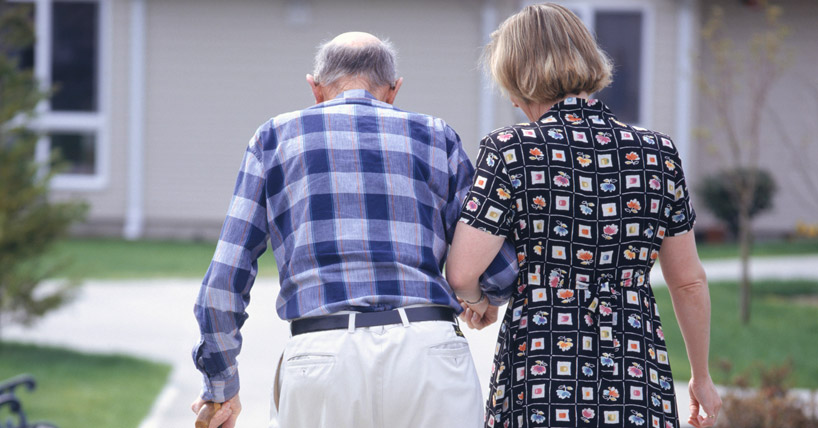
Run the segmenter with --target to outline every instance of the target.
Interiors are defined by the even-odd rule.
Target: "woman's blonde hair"
[[[484,64],[496,82],[512,96],[523,102],[553,103],[573,94],[597,92],[611,83],[612,65],[610,59],[598,46],[594,38],[577,16],[565,7],[551,3],[544,3],[529,6],[504,21],[497,30],[492,33],[490,43],[486,46],[483,56]]]

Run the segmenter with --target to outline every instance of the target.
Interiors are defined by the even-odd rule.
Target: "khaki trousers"
[[[345,330],[334,330],[308,333],[292,337],[286,345],[277,377],[278,406],[274,406],[270,426],[283,428],[328,427],[420,427],[475,428],[483,426],[483,405],[479,382],[467,342],[459,333],[459,329],[454,323],[445,321],[426,321],[421,322]]]

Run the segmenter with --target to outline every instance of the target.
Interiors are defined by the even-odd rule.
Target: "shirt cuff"
[[[219,403],[223,403],[238,394],[239,390],[239,376],[237,370],[230,368],[224,372],[232,371],[232,374],[220,374],[216,376],[211,376],[203,375],[201,398],[206,401],[210,401]]]
[[[498,306],[504,304],[511,296],[518,282],[519,268],[514,247],[507,239],[498,254],[488,267],[486,271],[480,278],[480,286],[492,305]]]
[[[504,292],[499,292],[496,290],[484,290],[485,295],[491,305],[496,306],[500,306],[508,302],[512,294],[512,289],[509,289]]]

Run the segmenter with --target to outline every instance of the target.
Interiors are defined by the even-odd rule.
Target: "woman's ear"
[[[520,108],[520,104],[522,104],[513,96],[509,95],[509,99],[514,107],[516,108]]]

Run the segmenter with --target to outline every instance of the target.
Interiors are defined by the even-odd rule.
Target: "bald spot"
[[[344,45],[352,47],[359,47],[381,43],[380,39],[371,34],[364,32],[346,32],[348,33],[343,33],[335,37],[330,43],[335,44]]]

